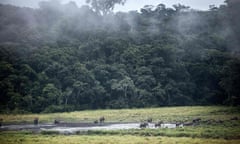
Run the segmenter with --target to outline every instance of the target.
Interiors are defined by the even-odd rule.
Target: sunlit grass
[[[108,122],[139,122],[145,120],[150,117],[155,121],[161,120],[166,122],[181,121],[187,121],[197,117],[201,117],[203,119],[217,119],[226,120],[236,116],[240,116],[239,108],[235,107],[211,106],[195,106],[191,107],[170,107],[156,108],[134,109],[108,110],[90,110],[71,112],[58,113],[44,114],[15,114],[17,115],[12,114],[6,115],[8,114],[1,114],[0,117],[3,121],[7,123],[22,122],[32,123],[33,119],[37,116],[41,122],[53,122],[54,119],[59,119],[68,122],[92,122],[102,116],[104,116]]]
[[[89,135],[91,136],[83,135],[73,135],[69,136],[61,135],[44,135],[28,134],[24,134],[12,132],[3,132],[5,133],[1,133],[0,138],[1,144],[18,144],[22,143],[27,144],[33,144],[31,143],[38,144],[91,144],[161,144],[174,144],[179,143],[177,144],[196,143],[220,144],[229,143],[236,144],[240,143],[240,140],[235,140],[215,139],[205,139],[199,138],[177,137],[166,137],[154,136],[156,137],[150,136],[143,136],[121,135],[108,135],[104,136],[100,135]]]
[[[212,144],[231,143],[236,144],[240,143],[240,120],[230,120],[231,118],[236,117],[240,118],[240,111],[239,107],[209,106],[194,106],[192,107],[172,107],[156,108],[134,109],[108,110],[91,110],[61,113],[41,114],[19,114],[15,115],[11,114],[1,114],[0,116],[3,120],[3,123],[32,123],[34,118],[37,117],[40,119],[40,123],[52,123],[54,119],[59,119],[68,122],[92,122],[102,116],[106,117],[106,122],[139,122],[151,117],[155,123],[160,120],[166,122],[192,121],[195,118],[200,118],[203,120],[213,120],[214,122],[210,124],[200,123],[200,125],[174,129],[143,129],[127,130],[105,131],[95,131],[81,132],[74,135],[67,136],[54,133],[46,133],[34,134],[30,131],[4,132],[0,132],[0,144],[29,144],[33,143],[40,144],[82,144],[149,144],[147,143],[155,144],[196,143],[214,143]],[[219,119],[223,122],[218,123]]]
[[[158,136],[177,137],[183,137],[202,138],[229,139],[240,139],[240,123],[238,122],[237,122],[234,124],[238,123],[238,125],[233,127],[234,126],[225,127],[227,126],[221,125],[213,126],[209,125],[203,126],[190,126],[182,128],[170,129],[159,128],[157,129],[142,129],[122,130],[115,130],[111,131],[107,130],[103,131],[94,131],[82,132],[78,134],[91,135],[96,135],[94,134],[101,135],[126,135],[145,136]]]

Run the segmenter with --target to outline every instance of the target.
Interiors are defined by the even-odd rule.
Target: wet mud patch
[[[103,123],[99,124],[89,123],[61,123],[59,124],[40,124],[36,125],[32,124],[23,124],[9,125],[5,125],[1,126],[0,131],[18,131],[27,130],[35,132],[50,131],[48,132],[53,131],[61,133],[74,134],[77,132],[82,131],[101,130],[115,130],[134,129],[139,129],[139,127],[140,123]]]

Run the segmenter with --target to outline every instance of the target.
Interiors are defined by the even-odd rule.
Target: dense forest
[[[56,1],[45,1],[39,3],[39,8],[18,7],[10,5],[0,5],[0,107],[1,113],[18,112],[32,112],[36,113],[43,112],[57,112],[90,109],[155,107],[166,106],[195,105],[240,105],[240,0],[226,0],[224,4],[218,7],[211,5],[207,11],[194,10],[187,6],[177,4],[170,8],[162,4],[156,6],[146,5],[140,11],[118,12],[112,12],[114,4],[124,4],[125,0],[86,0],[90,4],[79,7],[73,2],[62,4]]]

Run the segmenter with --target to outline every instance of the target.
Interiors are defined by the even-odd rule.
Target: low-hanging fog
[[[239,8],[239,2],[235,0],[228,0],[223,4],[217,7],[213,6],[207,10],[196,10],[188,6],[177,4],[169,7],[161,3],[154,5],[146,5],[138,11],[120,12],[113,13],[112,11],[102,9],[96,10],[91,4],[79,6],[75,1],[62,3],[58,0],[39,2],[38,8],[19,7],[5,4],[4,0],[0,6],[0,76],[1,80],[0,87],[1,110],[6,111],[18,110],[36,112],[66,111],[84,109],[144,107],[178,105],[210,105],[214,104],[229,105],[239,105],[240,73],[239,68],[240,62],[239,58],[240,20],[238,16]]]
[[[199,1],[187,0],[160,0],[162,1],[156,0],[129,0],[123,5],[116,5],[114,10],[115,12],[122,11],[126,12],[128,11],[135,10],[139,10],[146,5],[157,5],[160,3],[164,3],[166,6],[171,7],[172,7],[172,5],[180,3],[181,4],[191,6],[191,8],[201,10],[207,10],[209,9],[209,5],[213,5],[218,6],[224,3],[224,0],[203,0]],[[50,1],[48,0],[0,0],[0,3],[5,4],[9,4],[24,7],[39,8],[39,7],[38,3],[41,1]],[[65,4],[71,1],[74,1],[79,7],[86,4],[85,0],[57,0],[64,4]]]

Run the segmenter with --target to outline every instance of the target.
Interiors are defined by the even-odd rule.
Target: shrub
[[[59,132],[57,131],[41,131],[41,134],[46,135],[52,135],[59,134]]]
[[[62,106],[53,105],[49,106],[46,108],[45,109],[43,112],[43,113],[47,113],[62,112],[67,112],[75,110],[74,109],[74,107],[69,105],[65,106],[65,105]]]

